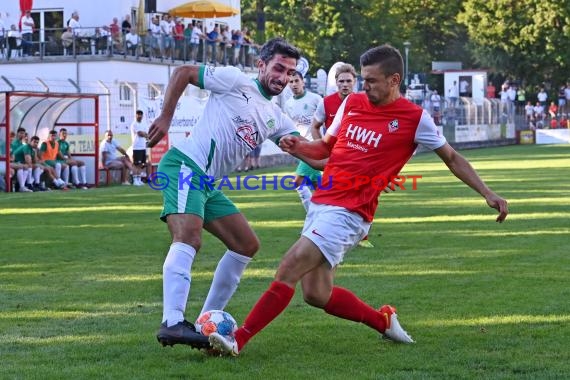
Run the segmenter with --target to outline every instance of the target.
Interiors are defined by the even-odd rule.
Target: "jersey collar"
[[[256,78],[255,77],[254,81],[257,85],[258,88],[260,92],[267,100],[271,100],[272,98],[272,96],[268,95],[263,88],[260,83],[258,79]]]

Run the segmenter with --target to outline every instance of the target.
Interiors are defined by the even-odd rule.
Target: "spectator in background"
[[[516,86],[510,84],[507,90],[508,103],[509,107],[508,109],[509,111],[509,115],[514,115],[516,99],[517,95],[517,90]]]
[[[107,54],[109,48],[111,44],[110,41],[110,36],[109,27],[105,25],[105,26],[95,28],[95,36],[94,34],[95,44],[96,48],[99,54]]]
[[[70,167],[72,184],[77,188],[80,188],[85,190],[89,188],[87,187],[86,172],[86,167],[84,162],[80,160],[74,159],[71,154],[70,146],[67,140],[68,131],[64,128],[59,129],[59,137],[58,141],[59,148],[59,152],[65,163],[67,165]]]
[[[533,119],[534,119],[534,108],[531,102],[532,101],[528,101],[524,109],[525,109],[525,113],[526,121],[529,122]]]
[[[123,52],[123,35],[122,35],[120,27],[118,23],[118,17],[113,17],[112,22],[109,26],[109,30],[111,35],[112,46],[114,54],[115,53],[119,53]]]
[[[550,118],[555,119],[557,116],[558,111],[558,107],[554,101],[552,101],[548,109],[548,113]]]
[[[565,93],[566,103],[565,108],[562,112],[566,114],[570,114],[570,82],[567,82],[566,84]]]
[[[229,57],[231,54],[231,49],[232,45],[231,41],[231,34],[229,30],[228,26],[221,26],[220,42],[219,46],[220,52],[219,59],[220,63],[224,65],[228,65],[229,61]]]
[[[433,110],[432,114],[434,121],[436,125],[440,125],[440,119],[441,115],[440,111],[441,107],[441,98],[439,94],[438,93],[437,89],[434,89],[430,98],[432,109]]]
[[[22,40],[23,56],[27,56],[32,54],[32,42],[33,30],[35,26],[33,18],[31,16],[31,10],[26,10],[24,15],[21,19],[21,36]]]
[[[7,34],[8,49],[7,50],[7,60],[14,58],[13,53],[18,51],[20,48],[22,42],[22,38],[20,33],[17,29],[16,25],[12,24]]]
[[[451,108],[455,108],[457,104],[458,96],[458,92],[457,81],[453,81],[452,85],[449,86],[447,90],[447,97],[449,105]]]
[[[6,35],[8,30],[7,29],[7,24],[6,26],[2,17],[2,12],[0,12],[0,55],[4,55],[4,49],[6,45]]]
[[[180,19],[176,19],[175,24],[173,28],[174,48],[174,53],[171,59],[181,59],[185,58],[185,43],[184,30],[184,26]]]
[[[70,27],[75,37],[79,37],[83,35],[79,21],[79,15],[77,11],[73,11],[71,18],[68,21],[68,27]]]
[[[73,44],[74,36],[71,27],[67,27],[65,31],[62,33],[61,38],[62,45],[65,49],[70,48]]]
[[[166,59],[168,58],[173,59],[173,51],[175,43],[174,42],[174,38],[173,29],[175,25],[170,16],[165,14],[159,24],[163,47],[163,58]]]
[[[566,87],[565,85],[561,85],[559,90],[558,97],[558,109],[560,113],[563,113],[565,111],[566,105]]]
[[[121,31],[123,35],[125,35],[130,31],[132,27],[131,22],[130,23],[131,18],[129,14],[127,14],[122,22],[121,27]]]
[[[526,100],[526,93],[524,89],[525,88],[519,87],[516,94],[517,98],[517,102],[520,113],[525,108]]]
[[[149,28],[151,31],[152,36],[151,49],[151,57],[163,57],[164,55],[163,43],[160,24],[160,20],[157,14],[152,20]]]
[[[537,122],[542,121],[545,119],[545,112],[544,107],[541,103],[540,101],[537,101],[535,106],[534,107],[534,115],[535,119]]]
[[[217,63],[217,45],[220,39],[219,34],[219,27],[215,26],[206,36],[207,56],[207,61],[215,66]]]
[[[132,56],[138,56],[139,37],[137,33],[136,28],[130,28],[129,32],[125,35],[125,42],[127,50]]]
[[[240,54],[242,46],[244,42],[243,37],[241,30],[237,29],[239,30],[235,30],[234,34],[232,34],[233,56],[233,60],[232,64],[237,67],[238,65],[242,64],[243,67],[243,61],[240,62]]]
[[[537,94],[537,98],[540,103],[541,106],[545,108],[547,105],[548,95],[544,88],[542,86]]]
[[[148,135],[148,124],[143,119],[143,110],[137,110],[135,119],[131,124],[130,129],[132,141],[133,159],[134,168],[133,171],[133,185],[138,186],[142,186],[144,185],[141,179],[141,173],[145,170],[145,166],[147,161],[146,156],[146,150],[147,148],[146,143]]]
[[[192,29],[190,40],[191,50],[191,63],[196,65],[199,48],[201,41],[204,37],[204,34],[202,30],[202,26],[201,22],[196,22]]]
[[[105,136],[100,145],[101,166],[106,169],[121,169],[121,181],[123,185],[130,185],[128,178],[128,171],[133,171],[133,166],[126,152],[113,138],[113,132],[109,130],[105,132]],[[117,152],[121,152],[121,156],[117,156]]]

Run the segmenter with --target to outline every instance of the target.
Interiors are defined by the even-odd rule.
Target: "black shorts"
[[[133,161],[136,166],[137,164],[137,166],[146,164],[146,150],[133,150]]]

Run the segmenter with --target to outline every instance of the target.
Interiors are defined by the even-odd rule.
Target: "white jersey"
[[[299,97],[293,97],[287,100],[284,106],[284,111],[292,118],[296,125],[298,131],[300,135],[312,141],[311,129],[313,116],[320,102],[322,102],[322,98],[318,95],[309,91],[305,91],[303,95]]]
[[[199,73],[199,86],[211,92],[202,116],[188,137],[173,146],[192,159],[207,175],[219,178],[231,172],[244,159],[246,155],[269,138],[277,143],[282,136],[296,132],[294,122],[286,115],[271,100],[271,96],[265,94],[258,81],[247,76],[235,67],[223,67],[201,66]]]
[[[147,123],[143,119],[140,123],[135,120],[131,123],[130,129],[132,141],[132,146],[133,150],[146,150],[146,138],[138,135],[138,132],[143,132],[148,133],[149,127]]]

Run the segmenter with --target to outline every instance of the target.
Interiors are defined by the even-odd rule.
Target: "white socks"
[[[78,167],[76,166],[71,166],[71,175],[72,181],[75,185],[79,185],[81,183],[78,177]]]
[[[298,187],[297,186],[296,190],[301,200],[302,204],[305,209],[306,213],[308,211],[312,194],[308,186],[304,185],[302,185]]]
[[[79,167],[80,175],[80,180],[79,180],[81,184],[87,184],[86,167],[84,164],[83,166]]]
[[[67,166],[62,170],[62,174],[61,177],[65,184],[67,185],[69,182],[69,175],[70,173],[69,166]]]
[[[223,310],[236,290],[243,272],[252,258],[236,253],[228,249],[220,260],[216,269],[208,295],[201,311],[200,315],[206,311],[213,310]]]
[[[196,252],[194,248],[186,243],[176,242],[171,244],[169,251],[163,266],[163,316],[162,323],[167,322],[168,327],[176,324],[184,320],[184,314],[189,294],[191,281],[191,268]]]

